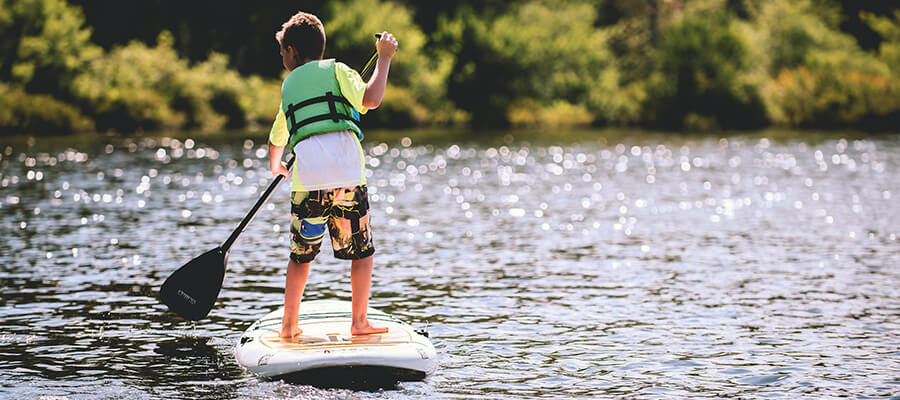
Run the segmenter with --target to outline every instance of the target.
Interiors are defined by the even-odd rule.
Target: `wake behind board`
[[[388,327],[389,331],[383,334],[354,336],[350,334],[351,316],[351,303],[347,301],[327,300],[302,300],[299,312],[299,326],[303,331],[301,335],[292,339],[279,337],[283,312],[283,307],[266,315],[254,323],[245,331],[235,349],[235,356],[239,364],[260,377],[304,382],[325,383],[330,379],[346,379],[388,381],[420,380],[437,367],[436,351],[428,338],[414,331],[411,326],[385,313],[369,308],[366,314],[373,325]]]

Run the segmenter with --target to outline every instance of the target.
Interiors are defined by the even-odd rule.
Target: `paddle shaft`
[[[222,252],[226,254],[229,252],[230,248],[240,235],[254,218],[262,206],[268,199],[275,190],[285,175],[278,174],[273,180],[255,204],[226,241],[221,246]],[[292,154],[287,163],[289,171],[292,166],[295,158],[296,157]]]
[[[365,65],[363,69],[360,74],[363,80],[367,80],[366,76],[368,72],[372,72],[375,70],[369,71],[375,60],[376,60],[378,53],[376,48],[369,60]],[[382,34],[377,33],[373,35],[377,38],[375,39],[380,39]]]

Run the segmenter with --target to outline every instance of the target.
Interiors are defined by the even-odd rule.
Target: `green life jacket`
[[[354,131],[362,141],[362,133],[357,124],[359,114],[341,93],[340,85],[335,76],[335,59],[308,62],[294,69],[283,82],[281,108],[285,115],[290,134],[289,145],[291,149],[300,141],[316,134],[347,130]]]

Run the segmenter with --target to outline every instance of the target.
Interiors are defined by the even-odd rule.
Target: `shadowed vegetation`
[[[400,49],[393,64],[383,107],[363,120],[365,127],[457,126],[500,127],[643,126],[671,130],[751,129],[771,125],[791,127],[893,129],[900,121],[900,8],[888,1],[670,0],[464,1],[432,4],[412,1],[341,0],[305,2],[303,8],[322,17],[328,36],[326,56],[337,58],[359,70],[373,49],[372,32],[391,31],[400,39]],[[161,0],[141,2],[40,0],[0,0],[0,133],[56,134],[91,130],[129,132],[141,130],[242,128],[269,125],[277,109],[282,71],[274,32],[297,9],[294,2],[276,1],[260,6],[242,2],[226,8],[209,1],[181,2]]]

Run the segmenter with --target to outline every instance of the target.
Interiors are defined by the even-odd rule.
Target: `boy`
[[[384,94],[391,58],[397,50],[397,41],[390,33],[384,32],[376,43],[378,58],[372,77],[367,84],[353,69],[332,59],[323,61],[325,38],[323,25],[315,15],[298,11],[276,34],[285,69],[291,71],[283,83],[281,107],[269,137],[270,168],[273,174],[288,176],[288,168],[281,161],[285,145],[289,145],[296,157],[292,179],[291,253],[287,272],[281,337],[293,338],[302,333],[298,326],[298,309],[307,280],[310,264],[319,251],[327,223],[335,258],[351,260],[352,315],[351,334],[356,335],[385,333],[389,329],[371,325],[366,316],[372,275],[374,250],[369,225],[367,195],[364,164],[365,157],[360,142],[362,135],[355,121],[359,115],[379,106]]]

